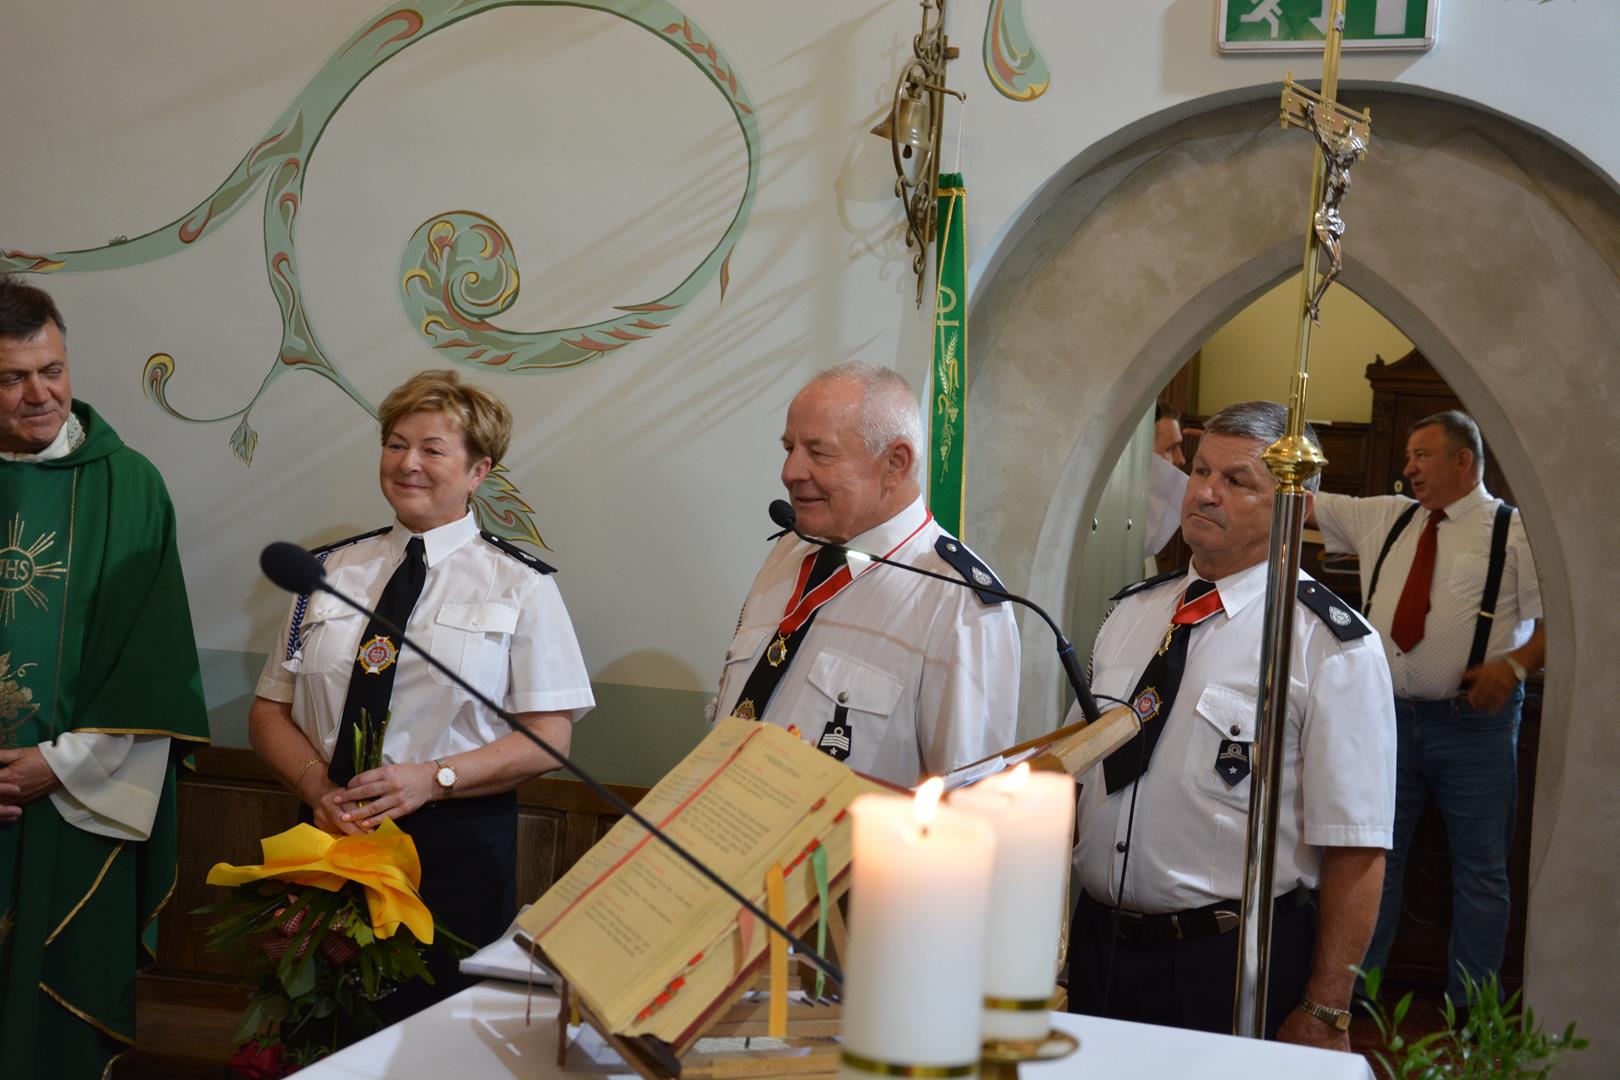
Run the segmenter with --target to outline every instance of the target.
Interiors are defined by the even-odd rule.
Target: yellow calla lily
[[[378,939],[391,937],[402,923],[424,944],[433,942],[433,918],[418,893],[422,869],[413,839],[387,819],[374,832],[336,837],[305,823],[261,840],[264,863],[252,866],[235,866],[221,862],[209,870],[207,884],[234,886],[270,878],[336,892],[351,880],[360,884],[365,892],[373,932]]]

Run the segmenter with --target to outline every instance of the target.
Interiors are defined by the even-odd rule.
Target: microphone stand
[[[800,530],[795,523],[785,528],[807,544],[837,550],[855,558],[894,567],[961,587],[993,595],[1028,607],[1043,619],[1056,638],[1058,657],[1084,717],[1088,723],[1098,720],[1100,712],[1078,663],[1072,644],[1044,609],[1031,600],[991,586],[985,586],[937,573],[871,553],[857,550],[809,536]],[[785,521],[778,520],[778,524],[788,525]]]
[[[792,946],[794,950],[839,986],[844,986],[841,969],[820,955],[646,818],[630,805],[538,735],[516,721],[514,717],[405,634],[403,628],[333,588],[325,581],[324,576],[313,585],[315,589],[330,594],[359,613],[376,620],[405,646],[409,646],[433,667],[492,711],[510,726],[577,776],[588,788],[614,808],[641,826],[700,874],[719,888]]]

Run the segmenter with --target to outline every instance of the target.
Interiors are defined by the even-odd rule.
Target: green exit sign
[[[1218,49],[1223,52],[1278,51],[1309,52],[1323,49],[1331,0],[1219,0]],[[1426,50],[1434,46],[1439,0],[1347,0],[1343,49],[1387,49]]]

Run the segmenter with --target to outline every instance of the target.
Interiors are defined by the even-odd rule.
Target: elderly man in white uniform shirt
[[[913,392],[902,376],[886,368],[854,362],[820,373],[801,390],[789,408],[783,439],[782,481],[791,498],[801,533],[963,580],[963,587],[830,551],[788,534],[773,547],[746,600],[724,666],[713,715],[741,714],[786,728],[863,774],[906,787],[1003,749],[1014,741],[1020,656],[1016,625],[1006,603],[971,586],[1001,587],[987,567],[928,514],[916,477],[922,425]]]
[[[1083,891],[1071,926],[1070,995],[1074,1011],[1205,1030],[1230,1031],[1237,960],[1237,911],[1243,888],[1252,748],[1255,735],[1273,481],[1259,454],[1285,430],[1286,411],[1272,402],[1248,402],[1226,408],[1209,420],[1194,460],[1180,524],[1193,554],[1191,567],[1124,589],[1099,634],[1092,658],[1097,697],[1130,702],[1145,722],[1140,735],[1083,776],[1076,863]],[[1274,922],[1267,1015],[1268,1037],[1346,1051],[1352,975],[1372,930],[1393,817],[1394,745],[1388,670],[1374,632],[1349,608],[1302,572],[1297,593],[1277,837]]]
[[[1328,551],[1358,555],[1366,616],[1381,635],[1392,674],[1398,737],[1397,814],[1378,922],[1364,966],[1384,968],[1399,927],[1404,879],[1412,835],[1431,794],[1444,819],[1452,866],[1452,924],[1448,955],[1448,992],[1459,1005],[1465,1000],[1461,972],[1477,980],[1500,969],[1511,908],[1508,857],[1516,804],[1518,729],[1526,675],[1542,666],[1545,651],[1541,601],[1533,559],[1518,512],[1487,492],[1483,484],[1484,450],[1477,426],[1464,412],[1448,411],[1421,419],[1409,430],[1405,474],[1414,497],[1319,495],[1312,523],[1322,530]],[[1497,529],[1501,534],[1495,596],[1486,596]]]

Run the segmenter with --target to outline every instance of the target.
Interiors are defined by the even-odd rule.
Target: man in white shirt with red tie
[[[1399,927],[1404,877],[1412,833],[1431,795],[1445,820],[1453,883],[1448,993],[1459,1006],[1464,1000],[1461,970],[1477,981],[1498,970],[1503,956],[1509,916],[1508,852],[1516,804],[1516,748],[1524,678],[1541,667],[1545,652],[1541,602],[1533,560],[1518,512],[1490,495],[1483,486],[1484,449],[1477,425],[1465,413],[1450,411],[1423,418],[1408,431],[1405,474],[1414,497],[1318,495],[1312,523],[1322,530],[1328,551],[1358,555],[1366,616],[1382,636],[1394,684],[1399,766],[1394,846],[1389,857],[1379,919],[1364,966],[1383,968]]]
[[[1205,424],[1182,508],[1181,531],[1193,553],[1191,566],[1123,589],[1100,631],[1092,656],[1096,697],[1129,703],[1144,721],[1139,735],[1082,776],[1076,866],[1082,891],[1070,928],[1069,1007],[1079,1013],[1230,1033],[1237,966],[1237,914],[1243,889],[1274,481],[1259,455],[1286,431],[1286,410],[1273,402],[1244,402],[1221,410]],[[1394,813],[1394,735],[1387,664],[1372,629],[1334,594],[1302,573],[1296,594],[1278,815],[1266,1034],[1282,1040],[1346,1051],[1353,973],[1373,929]]]
[[[745,602],[725,663],[711,717],[735,714],[776,723],[866,775],[905,787],[1000,751],[1015,741],[1020,654],[1018,632],[1008,603],[975,587],[1002,588],[994,575],[961,541],[941,528],[928,511],[916,476],[924,445],[916,395],[902,376],[887,368],[855,361],[821,372],[802,388],[789,407],[782,442],[785,458],[781,474],[802,534],[962,580],[963,586],[939,581],[783,536],[771,550]]]

